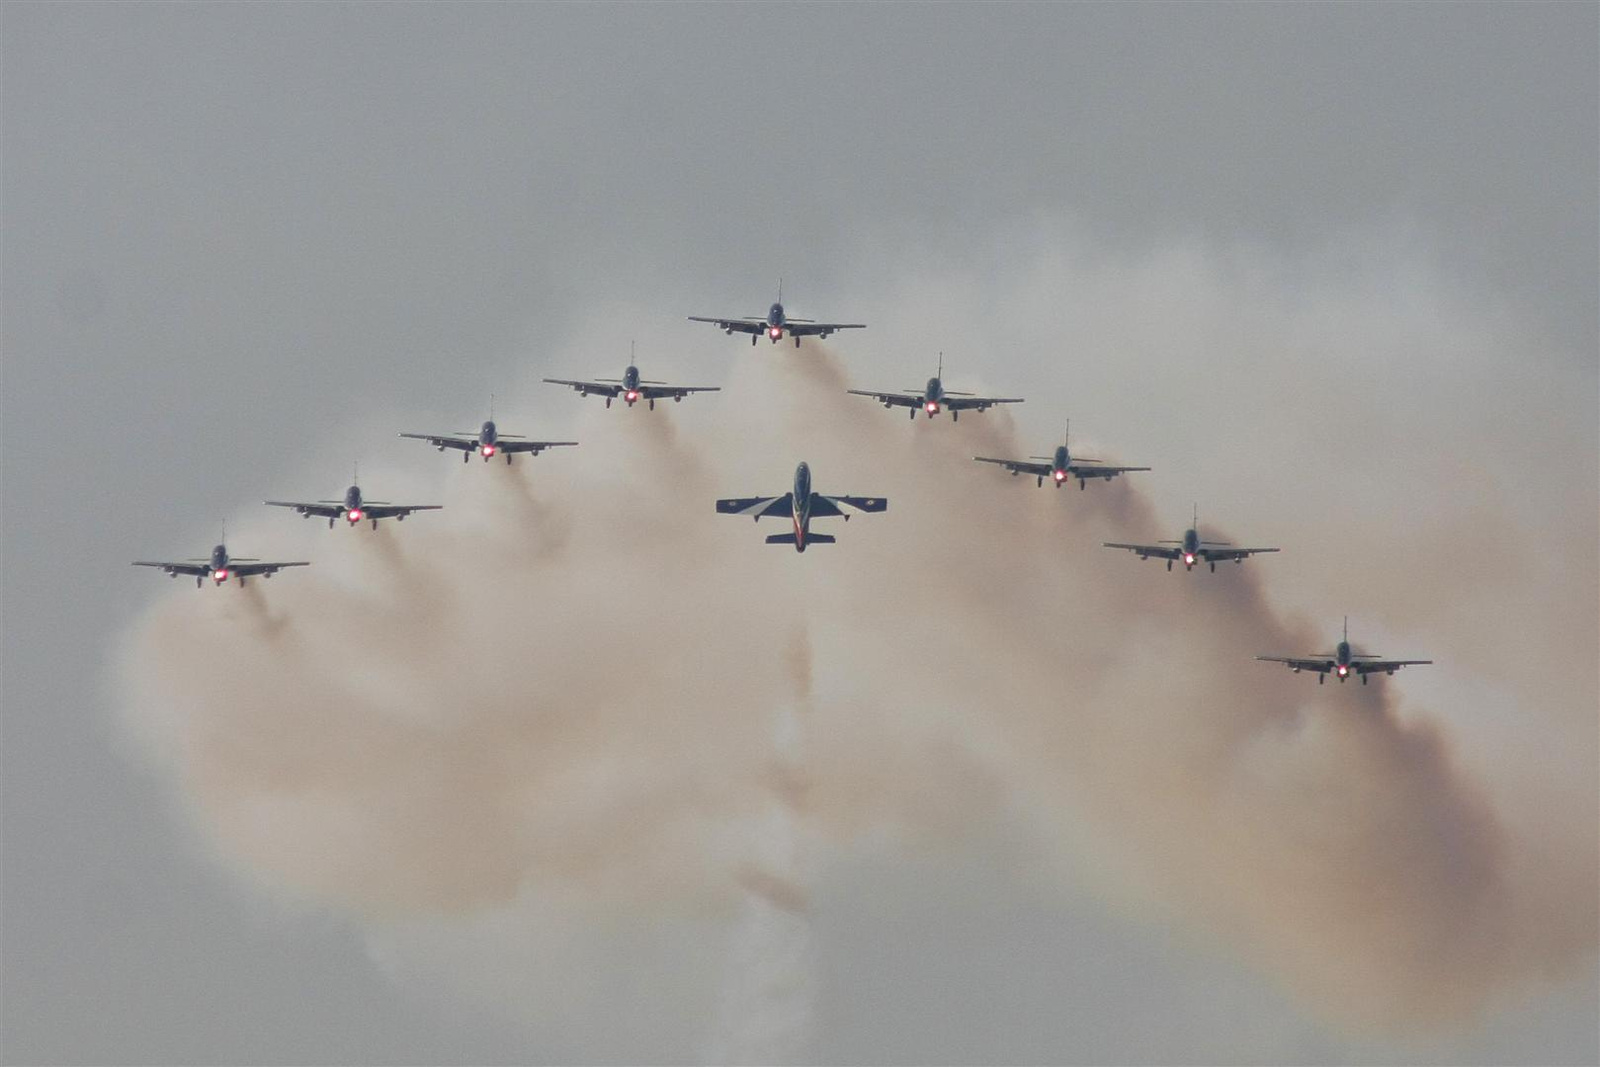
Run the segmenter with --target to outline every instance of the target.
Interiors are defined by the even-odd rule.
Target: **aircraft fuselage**
[[[795,536],[796,551],[801,553],[805,550],[811,514],[811,478],[808,463],[801,462],[796,469],[794,479],[792,495],[792,519]]]
[[[351,485],[344,494],[343,509],[343,517],[353,525],[361,521],[365,517],[363,509],[363,495],[358,485]]]

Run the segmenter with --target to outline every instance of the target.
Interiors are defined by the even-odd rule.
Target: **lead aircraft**
[[[788,517],[793,525],[793,533],[769,535],[766,539],[767,544],[791,544],[799,552],[804,552],[808,544],[830,544],[835,542],[835,536],[809,533],[811,519],[838,516],[848,521],[852,512],[881,513],[887,509],[887,500],[881,497],[829,496],[812,491],[810,470],[807,463],[801,462],[796,469],[792,490],[780,496],[718,499],[715,507],[719,513],[751,516],[756,521],[764,517]]]
[[[1237,563],[1253,554],[1279,552],[1276,547],[1242,548],[1233,546],[1231,542],[1202,540],[1197,533],[1197,506],[1190,528],[1184,531],[1181,541],[1160,541],[1153,545],[1114,543],[1106,542],[1102,546],[1133,551],[1143,560],[1153,556],[1167,560],[1167,570],[1172,571],[1174,562],[1182,561],[1187,572],[1198,562],[1208,563],[1210,571],[1215,572],[1217,562],[1231,560]]]
[[[368,519],[375,531],[380,519],[392,518],[399,522],[412,512],[443,509],[438,505],[398,505],[385,501],[367,500],[358,485],[358,470],[352,484],[348,487],[342,500],[324,500],[313,502],[266,501],[266,505],[292,508],[305,517],[317,516],[327,518],[330,530],[334,527],[338,519],[343,518],[352,526]]]
[[[729,335],[744,333],[750,335],[753,346],[763,334],[775,345],[787,332],[798,349],[802,337],[815,336],[824,339],[839,330],[866,328],[864,324],[840,323],[823,323],[808,319],[796,319],[788,316],[782,302],[782,283],[780,278],[778,289],[778,297],[765,316],[748,316],[737,318],[724,318],[689,316],[689,321],[712,323]]]
[[[310,565],[308,561],[267,562],[251,557],[231,557],[224,543],[218,543],[211,551],[210,556],[181,561],[134,561],[132,565],[162,568],[170,577],[193,576],[199,589],[209,577],[217,587],[232,578],[236,578],[240,588],[244,586],[247,578],[259,575],[268,579],[280,569]]]
[[[1037,485],[1042,486],[1045,479],[1049,477],[1059,490],[1070,478],[1077,478],[1081,491],[1089,479],[1097,478],[1107,480],[1127,472],[1148,471],[1148,467],[1106,465],[1097,460],[1072,456],[1065,435],[1063,443],[1056,447],[1052,457],[1035,456],[1025,460],[1015,460],[975,456],[973,460],[1003,466],[1014,476],[1025,473],[1035,476]]]
[[[850,394],[872,397],[889,409],[899,406],[911,409],[908,414],[913,421],[920,408],[930,419],[942,410],[949,410],[953,421],[958,421],[960,412],[964,410],[983,411],[996,404],[1008,404],[1025,402],[1020,398],[1003,398],[981,397],[972,394],[945,390],[942,381],[942,352],[940,352],[937,375],[929,379],[921,391],[909,388],[902,392],[880,392],[861,390],[846,390]]]
[[[1398,668],[1407,666],[1432,664],[1432,660],[1386,660],[1375,655],[1353,653],[1348,638],[1348,617],[1345,617],[1343,637],[1332,653],[1318,653],[1305,658],[1258,656],[1256,660],[1286,664],[1295,674],[1305,670],[1316,671],[1319,684],[1324,684],[1327,675],[1334,674],[1342,684],[1352,672],[1360,676],[1363,684],[1367,684],[1369,674],[1381,672],[1392,676]]]

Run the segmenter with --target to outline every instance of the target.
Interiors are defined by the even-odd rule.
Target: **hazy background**
[[[412,492],[438,494],[446,460],[391,434],[472,426],[490,393],[535,432],[616,427],[537,377],[619,372],[633,338],[647,375],[720,385],[777,354],[684,322],[683,315],[759,313],[781,273],[793,313],[871,323],[838,346],[859,387],[896,388],[923,380],[943,347],[950,385],[1025,395],[1018,430],[1043,452],[1068,415],[1085,442],[1155,468],[1144,484],[1171,538],[1195,501],[1233,534],[1287,550],[1259,564],[1269,597],[1324,637],[1347,610],[1374,648],[1441,661],[1395,680],[1441,727],[1511,826],[1584,874],[1595,853],[1597,414],[1597,14],[1593,6],[582,8],[8,6],[3,9],[4,580],[3,1051],[8,1062],[510,1062],[595,1056],[581,1025],[534,1033],[415,930],[386,936],[318,903],[290,906],[223,868],[119,726],[108,659],[114,637],[169,588],[127,561],[203,552],[223,519],[250,524],[249,555],[327,543],[253,502],[336,492],[354,459]],[[1026,842],[910,857],[870,848],[837,860],[817,902],[824,1059],[1594,1062],[1595,965],[1504,992],[1484,1017],[1418,1037],[1352,1037],[1215,947],[1068,877],[1064,893]],[[690,440],[732,416],[717,396],[666,411]],[[822,490],[873,491],[869,456],[818,469]],[[859,522],[840,539],[843,550],[893,552],[894,537]],[[741,474],[727,493],[781,491],[787,465]],[[580,479],[595,452],[539,458]],[[894,420],[862,400],[859,419]]]

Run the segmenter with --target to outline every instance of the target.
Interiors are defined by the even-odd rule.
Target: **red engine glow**
[[[1337,673],[1342,677],[1347,676],[1349,669],[1347,666],[1341,665],[1337,667]]]
[[[633,390],[628,390],[625,396],[625,400],[630,403],[637,401],[640,397],[640,392]]]
[[[1053,476],[1056,482],[1063,482],[1067,479],[1068,475],[1066,471],[1061,469],[1058,469],[1053,472]]]
[[[229,571],[225,569],[218,569],[213,572],[213,577],[216,582],[222,582],[228,579],[229,575]]]
[[[488,457],[492,456],[496,453],[496,449],[494,445],[484,445],[481,450],[483,456]]]
[[[352,523],[360,522],[363,517],[363,514],[360,509],[352,509],[347,512],[347,519]]]
[[[1184,562],[1188,565],[1192,565],[1195,561],[1195,555],[1186,553],[1184,556]]]
[[[782,330],[778,327],[773,327],[768,330],[768,334],[771,339],[774,340],[780,339],[782,335]]]
[[[925,404],[925,410],[929,415],[936,414],[939,410],[939,405],[936,403],[931,401]]]

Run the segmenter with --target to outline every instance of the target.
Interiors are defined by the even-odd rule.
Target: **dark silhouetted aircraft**
[[[526,453],[535,456],[549,447],[574,446],[578,442],[562,441],[548,441],[538,442],[526,440],[522,435],[501,433],[494,420],[491,402],[491,416],[475,434],[470,431],[460,431],[452,435],[430,435],[401,432],[400,437],[429,441],[441,452],[451,449],[460,450],[465,463],[473,453],[480,454],[486,462],[497,454],[504,454],[506,464],[511,464],[515,453]]]
[[[1307,670],[1317,672],[1320,685],[1324,683],[1327,675],[1333,673],[1342,683],[1352,672],[1360,676],[1363,684],[1367,683],[1369,674],[1376,673],[1394,674],[1397,669],[1407,666],[1432,664],[1432,660],[1386,660],[1370,654],[1353,654],[1348,638],[1348,618],[1345,617],[1343,639],[1331,653],[1318,653],[1306,658],[1258,656],[1258,660],[1285,664],[1295,673]]]
[[[1198,520],[1196,507],[1192,526],[1184,532],[1182,539],[1177,541],[1160,541],[1152,545],[1103,542],[1103,546],[1133,551],[1143,560],[1153,556],[1167,560],[1167,569],[1171,572],[1174,562],[1182,562],[1186,570],[1191,570],[1197,562],[1206,562],[1213,573],[1218,562],[1231,560],[1237,563],[1253,554],[1279,552],[1276,547],[1242,548],[1233,546],[1231,542],[1201,540],[1197,531]]]
[[[267,562],[252,557],[230,557],[224,544],[219,543],[213,548],[209,557],[175,562],[149,561],[134,561],[133,565],[162,568],[171,578],[181,575],[194,577],[198,589],[208,577],[218,586],[232,578],[236,578],[240,587],[244,586],[246,579],[257,575],[267,578],[284,568],[310,565],[307,561]]]
[[[909,408],[909,417],[913,419],[920,408],[930,419],[944,409],[950,410],[952,420],[958,421],[960,412],[966,410],[983,411],[993,405],[1025,402],[1019,398],[1001,398],[979,397],[969,393],[953,392],[945,389],[942,382],[942,353],[940,353],[937,373],[920,392],[910,388],[902,392],[879,392],[849,389],[850,394],[872,397],[889,409],[899,406]]]
[[[442,509],[440,505],[398,505],[383,501],[366,500],[356,477],[346,491],[343,500],[324,500],[313,502],[266,501],[266,505],[292,508],[305,517],[327,517],[329,528],[333,528],[338,519],[344,518],[352,527],[364,519],[370,521],[375,531],[380,519],[391,518],[400,521],[413,512]]]
[[[777,301],[772,304],[765,316],[749,316],[738,318],[721,318],[689,316],[690,321],[713,323],[728,334],[741,333],[750,334],[752,346],[764,334],[775,345],[787,332],[798,349],[802,337],[815,336],[824,339],[839,330],[866,328],[864,324],[838,323],[823,323],[808,319],[797,319],[788,317],[782,302],[780,279]]]
[[[1126,472],[1149,471],[1149,467],[1105,465],[1096,460],[1073,456],[1070,451],[1065,434],[1063,443],[1055,449],[1052,457],[1035,456],[1025,460],[1013,460],[976,456],[976,461],[1004,466],[1013,476],[1025,473],[1035,476],[1040,487],[1048,476],[1059,489],[1068,479],[1077,478],[1081,490],[1089,480],[1097,478],[1108,480]]]
[[[640,400],[646,400],[650,409],[654,409],[656,400],[670,397],[677,403],[690,393],[720,391],[720,387],[692,387],[671,385],[663,382],[642,379],[636,366],[628,365],[621,379],[602,379],[587,381],[544,378],[544,382],[571,387],[585,397],[591,394],[604,396],[607,408],[619,397],[630,407]]]
[[[765,517],[789,517],[793,525],[793,533],[769,535],[766,539],[767,544],[791,544],[799,552],[804,552],[808,544],[828,544],[836,541],[832,535],[811,534],[808,527],[813,518],[840,516],[847,521],[853,511],[880,513],[887,509],[887,500],[883,498],[848,496],[828,496],[812,491],[810,469],[803,461],[796,469],[792,491],[779,496],[721,499],[716,502],[717,512],[725,514],[747,515],[756,520]]]

